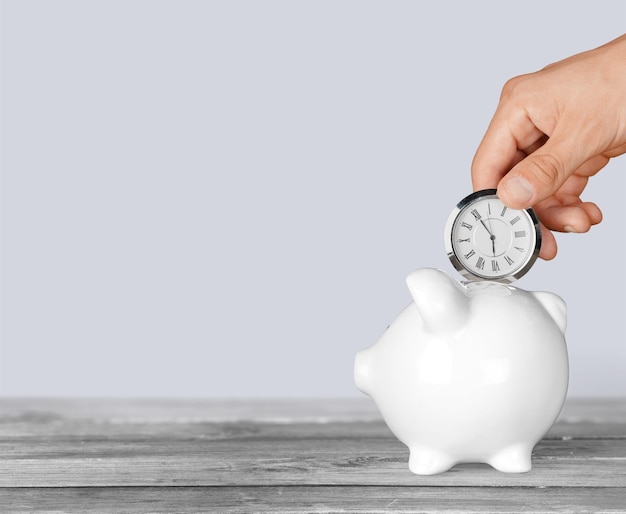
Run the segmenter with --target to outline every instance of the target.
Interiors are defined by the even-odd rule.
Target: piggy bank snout
[[[365,349],[357,353],[355,357],[354,368],[354,381],[357,388],[364,393],[371,394],[372,366],[372,349]]]

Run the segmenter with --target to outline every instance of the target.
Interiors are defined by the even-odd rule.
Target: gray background
[[[2,318],[1,391],[4,395],[359,396],[352,382],[352,362],[356,351],[372,344],[410,298],[403,279],[412,269],[435,266],[454,273],[443,251],[442,230],[453,204],[471,191],[469,165],[507,79],[604,43],[626,31],[626,7],[623,1],[568,2],[280,2],[106,1],[2,1]],[[599,202],[606,220],[587,235],[560,235],[558,259],[540,263],[516,285],[525,289],[554,291],[568,302],[572,395],[626,395],[624,193],[626,160],[618,158],[590,183],[585,198]]]

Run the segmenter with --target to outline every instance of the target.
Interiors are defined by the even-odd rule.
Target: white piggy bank
[[[374,346],[357,353],[354,372],[356,387],[372,397],[391,430],[410,450],[409,469],[416,474],[433,474],[445,471],[461,462],[484,462],[503,472],[525,472],[531,470],[531,451],[555,422],[565,399],[568,382],[568,362],[564,334],[566,323],[566,307],[562,299],[552,293],[527,291],[492,282],[461,284],[444,272],[433,269],[421,269],[407,276],[407,284],[414,300],[393,322]]]

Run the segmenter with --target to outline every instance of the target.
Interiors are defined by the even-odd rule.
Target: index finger
[[[512,167],[523,159],[527,154],[526,150],[532,147],[539,140],[545,137],[544,133],[536,127],[524,109],[515,108],[499,105],[489,126],[478,148],[472,163],[472,181],[474,190],[496,188],[501,179]]]

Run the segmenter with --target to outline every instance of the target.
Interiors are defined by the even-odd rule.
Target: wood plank
[[[363,401],[331,400],[232,400],[192,400],[119,399],[22,399],[0,398],[0,437],[65,434],[65,435],[136,434],[204,435],[209,438],[211,433],[239,432],[243,435],[263,430],[266,424],[276,433],[290,429],[290,425],[297,424],[300,435],[304,437],[319,434],[326,436],[393,437],[375,410],[368,411]],[[626,438],[626,399],[585,400],[570,400],[558,421],[546,436],[550,439],[587,438]]]
[[[0,486],[23,486],[188,485],[192,486],[304,484],[369,485],[498,485],[537,486],[542,485],[618,487],[625,486],[626,450],[624,400],[572,401],[550,436],[536,447],[533,458],[534,470],[528,474],[506,476],[485,465],[464,465],[437,477],[416,477],[407,470],[408,450],[396,440],[382,421],[356,421],[352,418],[366,418],[363,402],[314,400],[310,402],[289,400],[254,401],[200,400],[119,400],[1,399],[0,421]],[[607,427],[607,419],[613,422],[610,435],[598,436],[599,428]],[[250,421],[239,420],[247,408],[251,408]],[[269,422],[277,412],[281,413],[277,421]],[[335,416],[341,421],[328,422]]]
[[[626,497],[623,489],[601,488],[527,488],[407,487],[296,487],[185,487],[163,488],[152,487],[78,488],[46,489],[36,488],[0,489],[0,503],[8,513],[39,512],[43,511],[92,513],[97,512],[153,513],[186,512],[244,512],[267,513],[273,512],[358,513],[416,512],[425,513],[506,513],[553,512],[586,513],[593,512],[626,513]]]
[[[481,464],[461,464],[446,473],[429,477],[416,476],[407,469],[408,450],[395,439],[373,439],[357,438],[335,439],[267,438],[242,440],[238,438],[217,440],[160,438],[144,437],[109,439],[58,439],[34,438],[18,440],[2,440],[0,447],[0,487],[115,486],[184,485],[188,486],[339,485],[504,486],[626,487],[626,440],[607,441],[601,440],[542,441],[537,447],[533,457],[533,471],[523,474],[503,474]]]
[[[407,470],[408,451],[389,431],[382,421],[368,418],[361,401],[350,407],[352,402],[298,401],[293,416],[288,415],[295,401],[239,401],[195,400],[191,401],[131,400],[125,401],[0,399],[0,487],[123,486],[275,486],[279,485],[394,486],[459,486],[538,487],[545,486],[580,487],[626,487],[625,400],[571,402],[549,437],[536,446],[533,458],[533,469],[529,474],[509,475],[500,473],[485,465],[460,465],[447,473],[431,477],[417,477]],[[242,420],[246,408],[251,408],[250,421]],[[612,427],[608,435],[599,433],[608,426]]]
[[[0,438],[0,462],[9,459],[112,457],[151,455],[167,457],[210,456],[215,453],[279,454],[291,455],[299,453],[325,458],[332,455],[349,457],[366,453],[393,452],[403,455],[408,453],[406,446],[394,437],[360,437],[356,431],[356,436],[343,438],[335,436],[313,435],[302,436],[297,425],[291,425],[292,431],[279,431],[275,434],[271,434],[271,426],[265,425],[262,432],[244,436],[238,433],[228,436],[226,432],[220,437],[215,434],[192,436],[185,434],[181,436],[159,435],[113,434],[90,436],[69,436],[61,435]],[[551,440],[545,439],[536,446],[533,455],[535,459],[603,459],[626,460],[626,440],[620,439],[611,440],[595,439],[565,440]]]
[[[275,423],[248,421],[232,422],[187,422],[177,421],[149,422],[99,421],[45,417],[30,415],[29,416],[0,421],[0,438],[6,438],[40,436],[53,437],[126,437],[141,436],[202,437],[206,439],[236,437],[243,439],[254,436],[273,435],[277,438],[286,437],[288,433],[300,437],[338,437],[395,438],[383,421],[357,422],[299,423]],[[596,423],[583,420],[576,423],[558,423],[550,430],[544,439],[626,439],[626,423]]]
[[[52,419],[88,419],[98,422],[109,422],[140,423],[172,421],[185,423],[200,422],[230,422],[251,421],[277,423],[299,422],[304,423],[317,423],[359,421],[379,421],[381,417],[373,401],[365,397],[343,398],[235,398],[231,399],[209,398],[56,398],[0,397],[0,425],[5,421],[21,417],[35,419],[48,417]],[[558,421],[570,424],[582,422],[597,423],[626,423],[626,398],[568,398]]]
[[[175,421],[180,422],[231,422],[250,421],[280,423],[298,422],[319,423],[349,421],[373,421],[382,419],[374,403],[368,398],[188,398],[64,398],[2,397],[0,401],[0,421],[22,416],[73,419],[87,419],[112,422],[122,421],[126,423]]]

